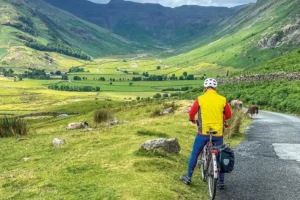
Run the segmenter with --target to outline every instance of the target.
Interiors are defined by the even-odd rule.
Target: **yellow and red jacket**
[[[218,94],[215,90],[211,89],[209,89],[202,95],[197,98],[193,105],[189,114],[191,120],[195,120],[195,116],[198,112],[199,129],[198,133],[203,135],[207,135],[207,131],[211,129],[217,131],[217,132],[218,133],[213,136],[219,137],[223,136],[223,132],[224,120],[228,120],[231,116],[231,110],[226,100],[226,98]]]

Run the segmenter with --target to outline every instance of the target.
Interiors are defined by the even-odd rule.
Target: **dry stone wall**
[[[248,82],[269,81],[280,80],[284,80],[293,81],[300,80],[300,72],[287,73],[281,72],[282,73],[264,74],[257,74],[246,76],[242,76],[231,78],[217,78],[218,83],[231,83]]]

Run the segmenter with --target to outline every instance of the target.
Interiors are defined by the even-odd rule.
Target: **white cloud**
[[[209,6],[221,6],[230,7],[245,4],[252,2],[256,2],[256,0],[129,0],[134,2],[145,3],[158,3],[164,6],[173,7],[175,7],[183,5],[190,5]],[[98,3],[102,3],[104,4],[109,2],[111,0],[90,0],[90,1]]]

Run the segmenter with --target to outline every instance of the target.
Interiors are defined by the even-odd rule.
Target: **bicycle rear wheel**
[[[214,178],[214,163],[213,158],[211,158],[209,164],[207,175],[208,181],[209,191],[210,199],[213,200],[215,199],[217,184],[217,178]]]

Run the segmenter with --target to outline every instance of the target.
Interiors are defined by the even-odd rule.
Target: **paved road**
[[[253,122],[248,128],[246,132],[247,138],[236,150],[236,160],[235,171],[231,174],[226,174],[226,190],[217,192],[217,199],[222,200],[300,200],[300,118],[283,114],[268,112],[260,112]]]

